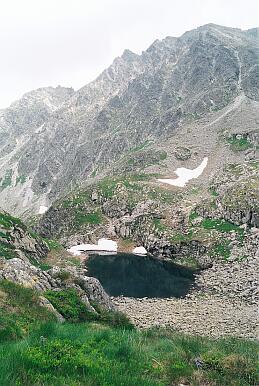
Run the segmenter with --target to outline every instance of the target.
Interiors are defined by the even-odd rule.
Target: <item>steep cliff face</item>
[[[9,125],[1,123],[1,131],[7,134],[9,141],[1,140],[0,158],[1,180],[0,194],[2,206],[12,212],[25,215],[38,212],[40,206],[49,207],[53,201],[82,181],[127,171],[145,170],[169,176],[179,166],[194,168],[205,156],[209,156],[208,172],[204,174],[205,181],[227,162],[241,162],[248,158],[256,158],[257,145],[250,140],[245,151],[237,152],[229,148],[232,137],[238,135],[251,137],[250,132],[256,132],[259,115],[258,74],[259,68],[257,30],[243,31],[210,24],[186,33],[179,38],[168,37],[161,41],[155,41],[141,56],[127,50],[93,82],[76,92],[70,90],[52,90],[51,102],[37,108],[34,103],[23,111],[23,101],[3,112],[2,122],[11,114]],[[10,132],[14,134],[17,141],[11,140]]]

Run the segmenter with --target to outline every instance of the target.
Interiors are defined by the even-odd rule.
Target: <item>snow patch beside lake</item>
[[[67,250],[67,251],[71,253],[75,256],[77,256],[81,255],[81,252],[90,251],[98,251],[117,252],[118,247],[116,242],[112,240],[101,238],[103,239],[99,239],[97,244],[82,244],[74,246]]]
[[[138,247],[135,247],[132,252],[132,253],[136,254],[145,255],[147,254],[147,250],[142,246]]]
[[[184,187],[188,181],[189,182],[192,179],[198,178],[203,172],[207,165],[208,161],[208,157],[205,157],[202,162],[196,169],[178,168],[176,169],[175,173],[178,177],[179,178],[171,179],[158,179],[158,181],[172,185],[180,187]]]

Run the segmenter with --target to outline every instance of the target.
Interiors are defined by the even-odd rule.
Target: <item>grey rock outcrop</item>
[[[58,290],[70,288],[74,288],[77,292],[83,302],[95,313],[94,309],[91,305],[91,301],[94,301],[109,310],[114,310],[114,306],[111,300],[99,282],[96,278],[78,275],[73,276],[75,283],[72,281],[68,283],[62,283],[61,280],[47,272],[44,271],[19,258],[14,258],[9,260],[3,259],[0,260],[0,280],[5,279],[14,282],[23,286],[28,287],[43,293],[48,290]],[[48,309],[50,307],[47,301],[43,300],[42,302]],[[58,270],[59,272],[58,266],[54,272]]]
[[[21,259],[17,258],[12,259],[8,260],[2,259],[0,267],[0,278],[8,280],[27,287],[35,289],[39,291],[43,291],[59,287],[58,286],[58,283],[47,273],[25,261]]]
[[[83,277],[79,277],[80,283],[80,287],[86,292],[87,296],[90,301],[94,301],[105,307],[105,308],[110,310],[114,310],[115,308],[110,298],[104,290],[97,278],[84,276]]]
[[[46,243],[38,235],[34,234],[28,230],[26,226],[18,219],[11,216],[7,213],[1,210],[0,211],[0,246],[3,246],[0,250],[0,256],[7,258],[14,257],[19,257],[26,261],[30,261],[31,259],[36,262],[39,262],[48,253],[49,249]]]

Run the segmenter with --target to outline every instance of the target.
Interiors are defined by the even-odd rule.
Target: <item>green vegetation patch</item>
[[[54,291],[50,290],[45,292],[45,296],[53,305],[57,310],[60,313],[64,316],[64,318],[72,322],[80,322],[84,321],[95,320],[95,314],[82,302],[77,293],[75,289],[68,289],[66,290],[58,291]]]
[[[162,232],[168,231],[168,226],[164,224],[160,218],[154,218],[153,221],[154,226],[157,231]]]
[[[189,221],[192,221],[199,217],[200,217],[198,213],[194,211],[192,211],[189,216]]]
[[[206,229],[214,229],[220,232],[229,232],[234,231],[242,235],[244,234],[244,230],[237,225],[231,223],[222,219],[215,219],[207,218],[202,221],[201,226],[205,228]]]
[[[10,214],[0,212],[0,226],[6,229],[10,229],[16,225],[20,227],[25,230],[26,228],[24,224],[22,223],[20,219],[14,217],[9,215]]]
[[[191,229],[187,232],[189,233],[183,233],[177,232],[179,233],[173,233],[171,237],[170,238],[171,242],[175,243],[182,242],[188,242],[192,240],[193,238],[193,233],[194,233],[192,229]]]
[[[163,150],[162,149],[159,153],[160,162],[161,161],[162,161],[166,159],[167,157],[167,152]]]
[[[53,267],[42,260],[37,260],[35,257],[35,255],[25,252],[24,252],[30,263],[36,267],[42,269],[40,270],[46,271],[52,268]]]
[[[252,145],[248,140],[247,138],[243,137],[238,139],[235,135],[232,135],[228,140],[229,145],[230,143],[230,148],[234,151],[244,151],[252,147]]]
[[[75,220],[78,225],[89,224],[93,224],[93,225],[97,224],[101,224],[103,222],[103,218],[101,213],[99,210],[94,212],[85,214],[82,212],[77,212],[75,216]]]
[[[91,198],[90,192],[86,190],[87,191],[83,191],[77,192],[74,194],[68,197],[64,200],[61,203],[62,207],[65,208],[69,208],[86,203],[86,202],[90,202]]]
[[[222,257],[225,261],[226,259],[227,261],[231,254],[231,251],[229,246],[229,242],[225,240],[221,240],[221,242],[214,245],[211,250],[210,249],[209,255],[213,257]]]
[[[173,203],[179,200],[181,196],[179,193],[177,193],[161,188],[152,188],[147,192],[148,198],[155,200],[157,200],[163,203],[169,203],[167,204]]]
[[[7,170],[4,177],[0,179],[0,186],[3,190],[4,189],[12,185],[12,177],[13,173],[12,169],[8,169],[10,170]]]
[[[98,183],[98,187],[101,191],[102,195],[106,198],[110,198],[113,197],[114,192],[117,185],[120,180],[117,178],[112,178],[106,177],[108,178],[105,178]]]
[[[219,194],[215,189],[214,187],[209,187],[209,191],[213,197],[217,197]]]
[[[17,252],[16,254],[15,247],[13,245],[8,243],[4,241],[0,241],[0,257],[4,257],[6,259],[10,259],[18,257]]]
[[[0,238],[3,238],[7,240],[8,241],[12,240],[11,239],[10,233],[8,232],[4,232],[0,231]]]
[[[154,142],[150,140],[145,140],[145,141],[138,145],[129,149],[129,152],[136,152],[144,149],[151,145]]]
[[[112,198],[118,185],[121,184],[123,185],[129,190],[141,191],[143,189],[143,185],[139,183],[149,181],[154,177],[158,175],[154,174],[150,174],[140,173],[138,174],[130,174],[126,176],[116,177],[107,177],[103,179],[99,182],[97,186],[100,190],[103,197],[107,198]]]
[[[52,239],[44,238],[43,240],[45,241],[50,250],[59,250],[63,249],[63,246],[57,241]]]
[[[17,344],[1,344],[0,349],[0,382],[1,386],[18,385],[24,386],[33,385],[56,386],[60,385],[125,386],[161,386],[185,384],[194,385],[211,385],[256,386],[256,355],[257,343],[233,339],[210,340],[205,338],[186,336],[162,330],[149,330],[145,332],[135,331],[115,330],[111,328],[103,328],[95,324],[82,324],[78,325],[65,323],[63,324],[46,324],[32,334],[30,338]],[[201,367],[197,369],[197,357],[202,363]]]
[[[140,200],[150,199],[166,203],[172,203],[179,200],[180,195],[162,188],[150,186],[147,182],[151,181],[151,180],[160,176],[159,174],[155,173],[142,173],[136,174],[130,174],[124,177],[113,177],[105,178],[99,182],[98,186],[101,191],[102,196],[106,199],[110,199],[116,194],[116,190],[119,185],[123,185],[127,191],[127,202],[130,206],[134,207]]]
[[[125,315],[117,313],[105,311],[97,304],[92,304],[97,312],[96,320],[91,322],[77,323],[89,315],[89,310],[80,300],[73,289],[64,291],[47,291],[49,298],[59,311],[68,317],[73,323],[58,323],[54,321],[54,316],[40,306],[37,292],[4,280],[0,284],[0,386],[18,385],[23,386],[33,385],[50,386],[73,385],[112,386],[116,385],[135,386],[161,386],[185,384],[194,385],[210,385],[257,386],[256,364],[258,343],[231,338],[214,340],[197,336],[188,336],[163,329],[152,329],[144,331],[133,329]],[[201,365],[197,368],[197,359]]]
[[[26,181],[26,176],[22,175],[21,176],[17,176],[16,179],[16,187],[20,182],[20,184],[24,184]]]
[[[98,169],[95,169],[91,172],[90,177],[92,178],[96,177],[97,173],[98,173]]]
[[[84,303],[82,301],[75,290],[73,288],[59,291],[54,291],[50,290],[45,292],[45,296],[65,319],[71,322],[76,323],[88,321],[96,321],[104,323],[114,327],[121,327],[129,329],[133,328],[132,324],[126,316],[120,312],[114,311],[108,311],[106,310],[96,302],[91,302],[91,306],[95,309],[94,310],[89,307]]]
[[[9,340],[18,339],[28,334],[32,327],[32,326],[36,327],[37,324],[47,321],[55,320],[54,316],[45,308],[39,305],[39,298],[36,292],[28,288],[26,288],[6,280],[0,280],[0,342]]]

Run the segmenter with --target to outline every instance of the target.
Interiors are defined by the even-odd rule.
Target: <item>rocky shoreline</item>
[[[122,297],[112,298],[114,304],[121,311],[127,314],[137,327],[141,328],[160,327],[168,327],[180,332],[191,334],[203,335],[215,338],[227,336],[232,336],[249,339],[256,339],[258,336],[258,316],[257,312],[258,292],[258,287],[257,276],[259,260],[257,256],[242,262],[228,263],[218,262],[214,264],[212,268],[202,271],[196,278],[197,287],[193,289],[191,293],[184,298],[179,299],[173,298],[160,299],[156,298],[132,298]]]

